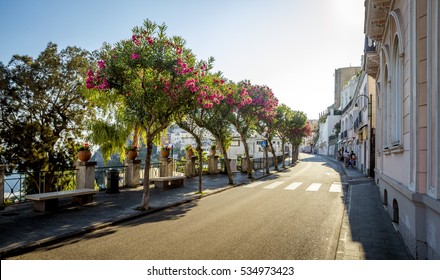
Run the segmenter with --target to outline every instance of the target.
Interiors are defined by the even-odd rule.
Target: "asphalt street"
[[[96,231],[24,254],[13,257],[13,259],[121,259],[127,260],[146,259],[288,259],[308,260],[319,259],[335,259],[345,207],[343,199],[344,188],[339,170],[339,164],[322,160],[318,157],[306,156],[294,167],[249,184],[243,185],[202,199],[196,200],[121,224]]]

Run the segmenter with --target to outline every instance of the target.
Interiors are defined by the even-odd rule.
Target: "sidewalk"
[[[407,260],[412,258],[405,246],[398,232],[394,229],[391,219],[384,208],[381,201],[379,190],[373,178],[368,178],[361,172],[354,168],[350,167],[346,168],[344,164],[331,157],[325,157],[339,163],[345,172],[348,188],[346,195],[346,210],[344,214],[336,259],[341,260]]]
[[[86,206],[72,206],[69,201],[60,201],[60,208],[58,212],[39,213],[32,211],[32,203],[19,204],[7,207],[0,212],[0,258],[18,254],[43,246],[56,243],[64,239],[77,236],[99,229],[162,210],[173,205],[177,205],[197,199],[201,196],[194,193],[198,191],[198,177],[185,180],[185,187],[162,191],[151,187],[150,198],[150,206],[152,210],[144,212],[133,210],[140,205],[142,194],[142,187],[121,189],[119,194],[108,194],[101,192],[96,195],[94,203]],[[379,191],[372,181],[356,170],[343,168],[345,173],[349,187],[346,196],[347,210],[344,215],[336,259],[340,260],[357,259],[411,259],[393,226],[380,201]],[[226,175],[204,175],[203,180],[203,188],[206,196],[226,190],[234,186],[228,186],[228,180]],[[234,180],[235,186],[249,183],[246,173],[234,173]],[[254,177],[259,178],[264,177],[263,172],[257,172]]]

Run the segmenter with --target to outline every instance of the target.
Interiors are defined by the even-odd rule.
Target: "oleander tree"
[[[276,116],[274,119],[275,127],[275,131],[276,135],[280,138],[283,153],[282,154],[282,167],[285,168],[285,156],[284,149],[286,144],[289,140],[289,135],[291,127],[291,122],[290,122],[293,118],[293,112],[291,108],[284,104],[278,105],[275,110]]]
[[[269,147],[271,151],[273,156],[275,169],[278,170],[278,165],[276,156],[275,151],[272,144],[272,140],[275,133],[275,125],[274,121],[276,114],[275,109],[278,105],[278,100],[275,96],[272,90],[267,86],[256,86],[255,93],[253,93],[254,102],[261,105],[263,109],[258,111],[257,116],[258,120],[256,128],[257,132],[265,137],[267,144],[265,148],[265,153],[267,154]],[[267,159],[266,164],[266,173],[269,174],[269,162]]]
[[[232,111],[228,119],[238,132],[242,141],[244,147],[247,164],[247,170],[248,178],[252,179],[252,165],[249,152],[248,139],[257,128],[259,119],[273,115],[274,110],[277,103],[271,90],[267,86],[253,85],[247,79],[238,83],[238,88],[243,89],[235,94],[235,102],[230,106],[234,106]]]
[[[289,141],[292,145],[292,152],[293,162],[298,161],[299,151],[299,146],[301,143],[303,138],[311,135],[311,128],[310,124],[307,120],[307,117],[305,113],[300,111],[292,111],[292,114],[288,121],[290,128],[287,134]]]
[[[227,152],[231,143],[232,135],[231,125],[228,119],[229,114],[231,114],[234,106],[232,106],[236,101],[234,97],[238,90],[236,84],[231,81],[227,81],[222,75],[221,73],[209,73],[204,77],[203,81],[198,88],[197,95],[196,105],[189,114],[198,126],[207,130],[212,134],[216,141],[224,158],[224,162],[228,177],[229,184],[233,184],[234,182]],[[247,102],[247,98],[245,98],[243,102]]]
[[[185,47],[185,40],[177,36],[169,37],[166,33],[167,25],[158,25],[149,20],[145,20],[143,25],[133,28],[131,38],[119,42],[113,45],[105,43],[98,53],[99,58],[95,68],[89,71],[87,81],[87,88],[104,92],[110,95],[114,95],[119,108],[123,110],[123,122],[134,129],[139,128],[145,138],[147,152],[145,162],[142,200],[138,210],[145,210],[149,209],[150,187],[149,171],[151,164],[153,141],[158,138],[161,132],[169,126],[176,113],[187,107],[189,103],[194,102],[195,93],[194,88],[197,78],[201,72],[195,68],[196,60],[192,52]],[[136,144],[138,140],[138,134],[134,133],[133,143]]]
[[[199,126],[196,121],[195,117],[195,113],[201,105],[202,101],[206,95],[206,91],[212,90],[209,86],[211,78],[211,74],[208,73],[213,67],[214,58],[210,57],[206,62],[202,60],[198,62],[198,71],[194,73],[197,78],[192,82],[185,85],[195,94],[191,97],[196,98],[193,102],[188,102],[184,108],[175,114],[174,122],[181,128],[191,134],[194,138],[197,144],[196,150],[199,160],[198,172],[199,178],[199,193],[203,194],[203,165],[201,164],[203,161],[203,155],[202,142],[205,135],[206,129]]]

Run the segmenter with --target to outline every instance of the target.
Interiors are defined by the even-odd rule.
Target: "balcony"
[[[366,9],[365,14],[364,30],[366,35],[377,42],[381,42],[384,32],[385,26],[390,8],[391,0],[366,0],[365,5]]]
[[[365,37],[364,56],[364,64],[363,62],[364,69],[366,73],[374,78],[376,77],[378,72],[380,61],[380,57],[376,52],[376,42],[373,40],[367,37]]]

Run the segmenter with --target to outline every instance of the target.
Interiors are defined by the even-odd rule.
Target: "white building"
[[[319,123],[319,136],[318,141],[315,147],[318,151],[319,154],[328,155],[335,155],[335,146],[330,144],[330,139],[333,135],[333,137],[337,137],[335,133],[335,125],[339,122],[341,117],[334,109],[330,109],[328,113],[323,115],[322,120],[325,116],[325,121]]]

